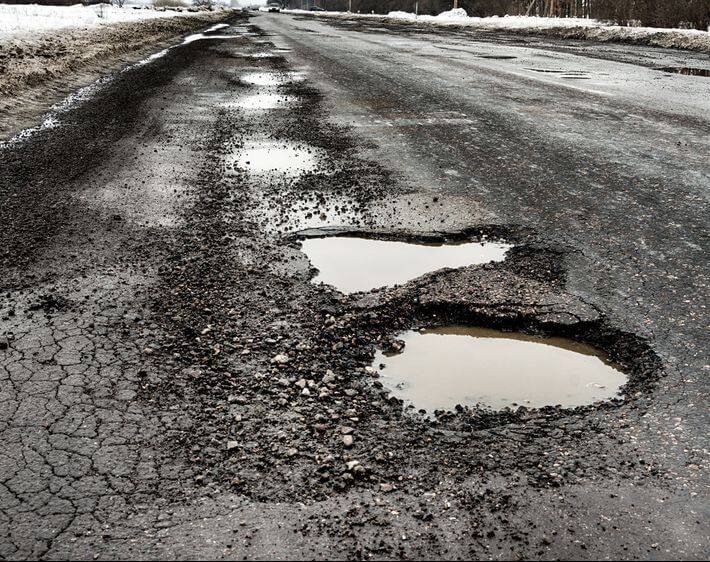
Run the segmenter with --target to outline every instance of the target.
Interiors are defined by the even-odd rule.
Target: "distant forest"
[[[640,25],[658,27],[682,27],[699,29],[707,31],[710,24],[710,0],[459,0],[458,7],[465,9],[469,16],[533,15],[559,17],[589,17],[613,22],[622,25]],[[352,0],[352,11],[366,13],[372,12],[384,14],[397,10],[415,12],[415,0]],[[288,0],[286,4],[291,7],[298,8],[304,7],[307,1],[309,6],[315,4],[330,10],[348,10],[348,0]],[[434,15],[453,8],[453,0],[418,0],[418,13]]]

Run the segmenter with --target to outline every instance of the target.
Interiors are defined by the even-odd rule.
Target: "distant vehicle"
[[[281,6],[280,2],[271,1],[266,3],[266,11],[271,12],[280,12],[281,10]]]
[[[324,8],[317,6],[314,5],[309,8],[310,11],[322,12],[326,11]]]

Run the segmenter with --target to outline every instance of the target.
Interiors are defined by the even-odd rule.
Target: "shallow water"
[[[272,92],[264,92],[246,96],[240,99],[231,105],[238,108],[254,110],[269,110],[281,108],[286,108],[296,100],[293,96],[279,94]]]
[[[376,288],[401,284],[430,272],[448,267],[452,268],[503,260],[510,245],[498,242],[442,244],[422,244],[341,236],[307,239],[302,242],[302,250],[319,272],[314,281],[332,285],[344,293],[367,291]]]
[[[238,151],[234,161],[234,167],[242,169],[253,175],[276,175],[294,177],[315,170],[318,162],[316,149],[309,149],[303,146],[287,142],[265,141],[247,144],[244,148]]]
[[[275,87],[289,83],[301,81],[305,78],[302,73],[290,72],[251,72],[241,76],[241,81],[248,85],[258,86]]]
[[[378,351],[373,366],[378,370],[383,363],[380,381],[396,396],[430,413],[438,409],[451,411],[457,404],[472,406],[479,405],[495,410],[519,406],[540,408],[549,405],[572,407],[612,399],[628,379],[625,375],[608,364],[605,354],[590,346],[562,338],[542,338],[516,333],[506,333],[488,329],[455,326],[421,331],[409,331],[397,337],[406,343],[401,354],[387,356]]]

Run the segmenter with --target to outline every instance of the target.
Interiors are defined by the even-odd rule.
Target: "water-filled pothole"
[[[292,82],[302,81],[304,77],[302,73],[292,72],[283,73],[265,72],[252,72],[246,74],[241,77],[241,81],[246,84],[257,86],[269,86],[273,87],[283,85]]]
[[[235,102],[229,105],[240,108],[254,110],[268,110],[282,108],[286,108],[295,101],[295,97],[288,95],[284,95],[273,92],[262,92],[255,94],[246,96]]]
[[[378,351],[373,364],[376,369],[382,368],[380,380],[394,395],[429,413],[439,410],[452,410],[457,405],[486,408],[496,410],[521,406],[536,408],[550,406],[576,407],[614,398],[628,378],[608,363],[606,354],[588,345],[562,338],[541,338],[518,333],[507,333],[481,328],[454,326],[405,333],[398,337],[406,342],[403,352],[391,356]]]
[[[503,260],[511,245],[499,242],[470,242],[446,244],[429,244],[370,239],[350,236],[303,239],[302,250],[319,272],[314,281],[332,285],[342,292],[349,293],[372,290],[376,288],[405,283],[424,274],[444,268],[454,268]]]
[[[286,142],[264,141],[249,144],[239,151],[234,161],[234,167],[243,169],[252,175],[279,175],[293,177],[316,170],[318,161],[316,150]]]
[[[657,70],[668,73],[673,73],[691,76],[710,77],[710,69],[697,68],[687,67],[664,67],[656,69]]]

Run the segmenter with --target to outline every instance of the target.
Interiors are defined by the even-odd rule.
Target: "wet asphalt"
[[[710,184],[710,79],[660,72],[656,67],[709,65],[705,55],[635,46],[603,45],[341,21],[330,23],[276,13],[240,19],[149,62],[117,74],[56,118],[59,125],[0,146],[0,537],[0,556],[7,559],[368,558],[703,559],[707,553],[707,195]],[[492,413],[463,409],[428,419],[389,397],[368,368],[377,349],[391,348],[404,330],[453,322],[569,337],[601,347],[631,375],[621,399],[591,407]],[[318,226],[391,239],[502,239],[517,245],[504,262],[435,273],[391,289],[347,296],[318,284],[293,232]],[[258,175],[239,156],[252,146],[274,144],[313,155],[317,164],[301,174]],[[279,77],[275,85],[253,83],[254,71]]]

